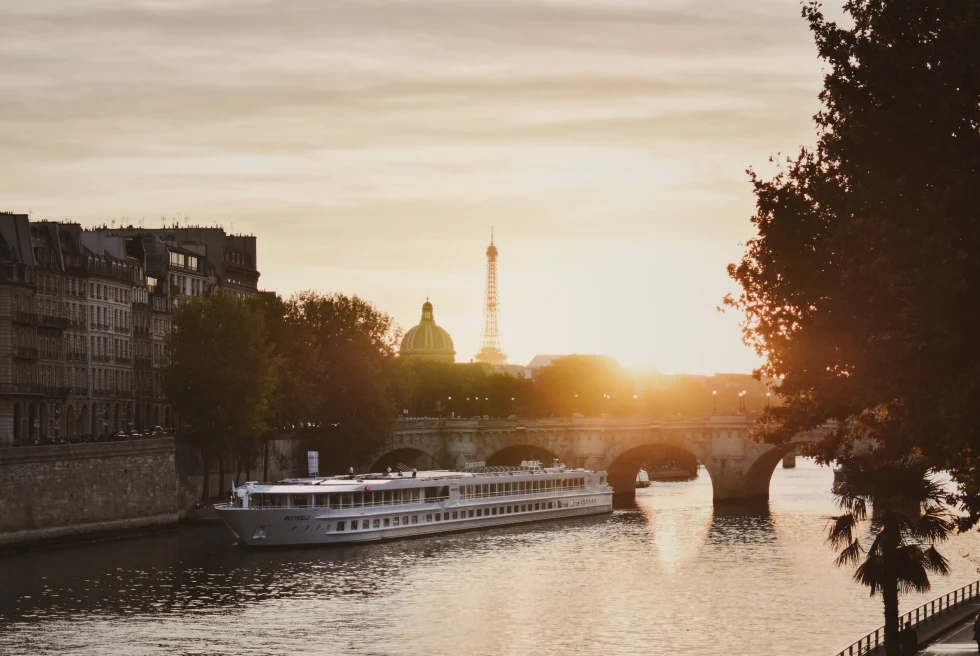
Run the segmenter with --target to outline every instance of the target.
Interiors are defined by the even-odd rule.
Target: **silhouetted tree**
[[[955,526],[943,503],[945,492],[931,476],[924,460],[910,456],[895,460],[882,459],[879,452],[866,452],[843,460],[840,481],[834,493],[843,515],[831,518],[828,540],[839,553],[836,563],[838,567],[857,565],[854,580],[870,588],[872,596],[880,594],[883,601],[885,621],[885,645],[888,656],[897,656],[902,653],[899,637],[899,596],[915,592],[927,592],[930,588],[929,573],[945,575],[949,572],[948,561],[936,550],[935,543],[946,541]]]
[[[229,456],[246,469],[251,469],[259,454],[260,437],[267,429],[271,397],[276,385],[280,363],[269,346],[262,308],[255,301],[243,301],[226,294],[216,293],[208,297],[182,297],[174,315],[173,332],[170,337],[171,363],[164,377],[165,393],[186,426],[182,434],[200,450],[204,466],[203,500],[210,498],[209,477],[213,461]]]
[[[827,68],[817,121],[819,136],[816,149],[803,149],[770,180],[752,174],[758,209],[752,220],[757,230],[740,263],[728,269],[743,291],[726,302],[745,313],[745,338],[767,359],[757,374],[783,379],[778,391],[785,405],[769,413],[770,439],[778,441],[832,419],[838,423],[822,454],[829,458],[861,435],[887,441],[896,454],[918,446],[933,466],[952,471],[975,523],[980,509],[980,476],[976,448],[980,434],[974,411],[980,392],[980,355],[974,334],[980,318],[980,259],[974,255],[980,245],[980,4],[973,2],[900,2],[880,0],[850,0],[844,7],[852,27],[826,20],[816,2],[802,10]]]
[[[311,360],[303,365],[302,384],[310,399],[308,411],[313,413],[301,429],[315,439],[325,465],[339,471],[345,469],[347,463],[362,459],[387,435],[398,410],[399,388],[403,383],[394,357],[400,335],[391,317],[359,297],[336,294],[325,296],[311,292],[304,292],[287,301],[287,324],[297,324],[296,330],[310,343],[305,355]]]
[[[536,401],[540,415],[551,414],[568,417],[574,413],[597,417],[602,414],[631,414],[636,405],[634,382],[627,372],[612,357],[584,355],[568,355],[547,366],[542,367],[535,382]]]

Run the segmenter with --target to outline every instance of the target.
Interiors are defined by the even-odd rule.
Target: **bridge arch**
[[[769,500],[771,479],[776,469],[780,464],[785,455],[800,447],[801,443],[797,441],[777,446],[761,454],[749,468],[745,475],[746,486],[745,497]]]
[[[421,470],[440,469],[444,468],[437,458],[425,451],[417,448],[407,447],[401,447],[386,452],[377,457],[369,468],[369,472],[385,472],[389,466],[393,471],[397,471],[400,465]]]
[[[635,492],[636,477],[640,469],[652,460],[668,459],[672,456],[694,458],[699,464],[706,464],[704,455],[693,445],[682,440],[646,442],[630,447],[620,449],[608,454],[606,468],[609,482],[617,496],[633,496]],[[705,468],[714,486],[714,481],[709,468]]]

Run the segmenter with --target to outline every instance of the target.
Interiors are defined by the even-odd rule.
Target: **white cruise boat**
[[[521,467],[493,467],[470,471],[436,471],[291,479],[272,484],[247,483],[233,489],[232,502],[215,506],[219,516],[245,546],[274,546],[366,542],[598,514],[611,512],[613,491],[604,472],[567,468],[559,464],[543,469],[538,462],[524,462]]]

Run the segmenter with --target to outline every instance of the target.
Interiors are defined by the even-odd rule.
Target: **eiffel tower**
[[[498,251],[493,242],[493,230],[491,230],[491,241],[486,253],[487,261],[484,311],[483,309],[484,323],[481,339],[481,351],[475,356],[478,362],[494,365],[502,365],[507,363],[507,356],[501,351],[498,324],[497,260]]]

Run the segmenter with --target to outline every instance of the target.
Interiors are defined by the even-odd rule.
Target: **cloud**
[[[583,239],[610,244],[677,239],[732,243],[744,238],[751,201],[743,169],[810,140],[821,73],[797,1],[647,0],[34,0],[0,3],[0,198],[9,210],[35,210],[36,216],[104,222],[117,216],[154,218],[183,212],[204,223],[220,222],[259,234],[263,271],[284,291],[320,286],[328,292],[335,274],[354,290],[414,322],[418,307],[379,282],[392,270],[403,280],[453,278],[468,259],[470,240],[478,257],[490,223],[532,252]],[[713,282],[691,292],[712,309],[726,261],[691,262],[690,279]],[[317,266],[294,267],[297,250],[318,259]],[[535,349],[526,345],[507,348],[520,359]],[[476,351],[464,335],[455,336],[462,352]],[[480,313],[478,307],[454,307],[453,314]],[[534,289],[536,272],[528,268],[527,288]],[[340,267],[327,276],[320,260]]]

